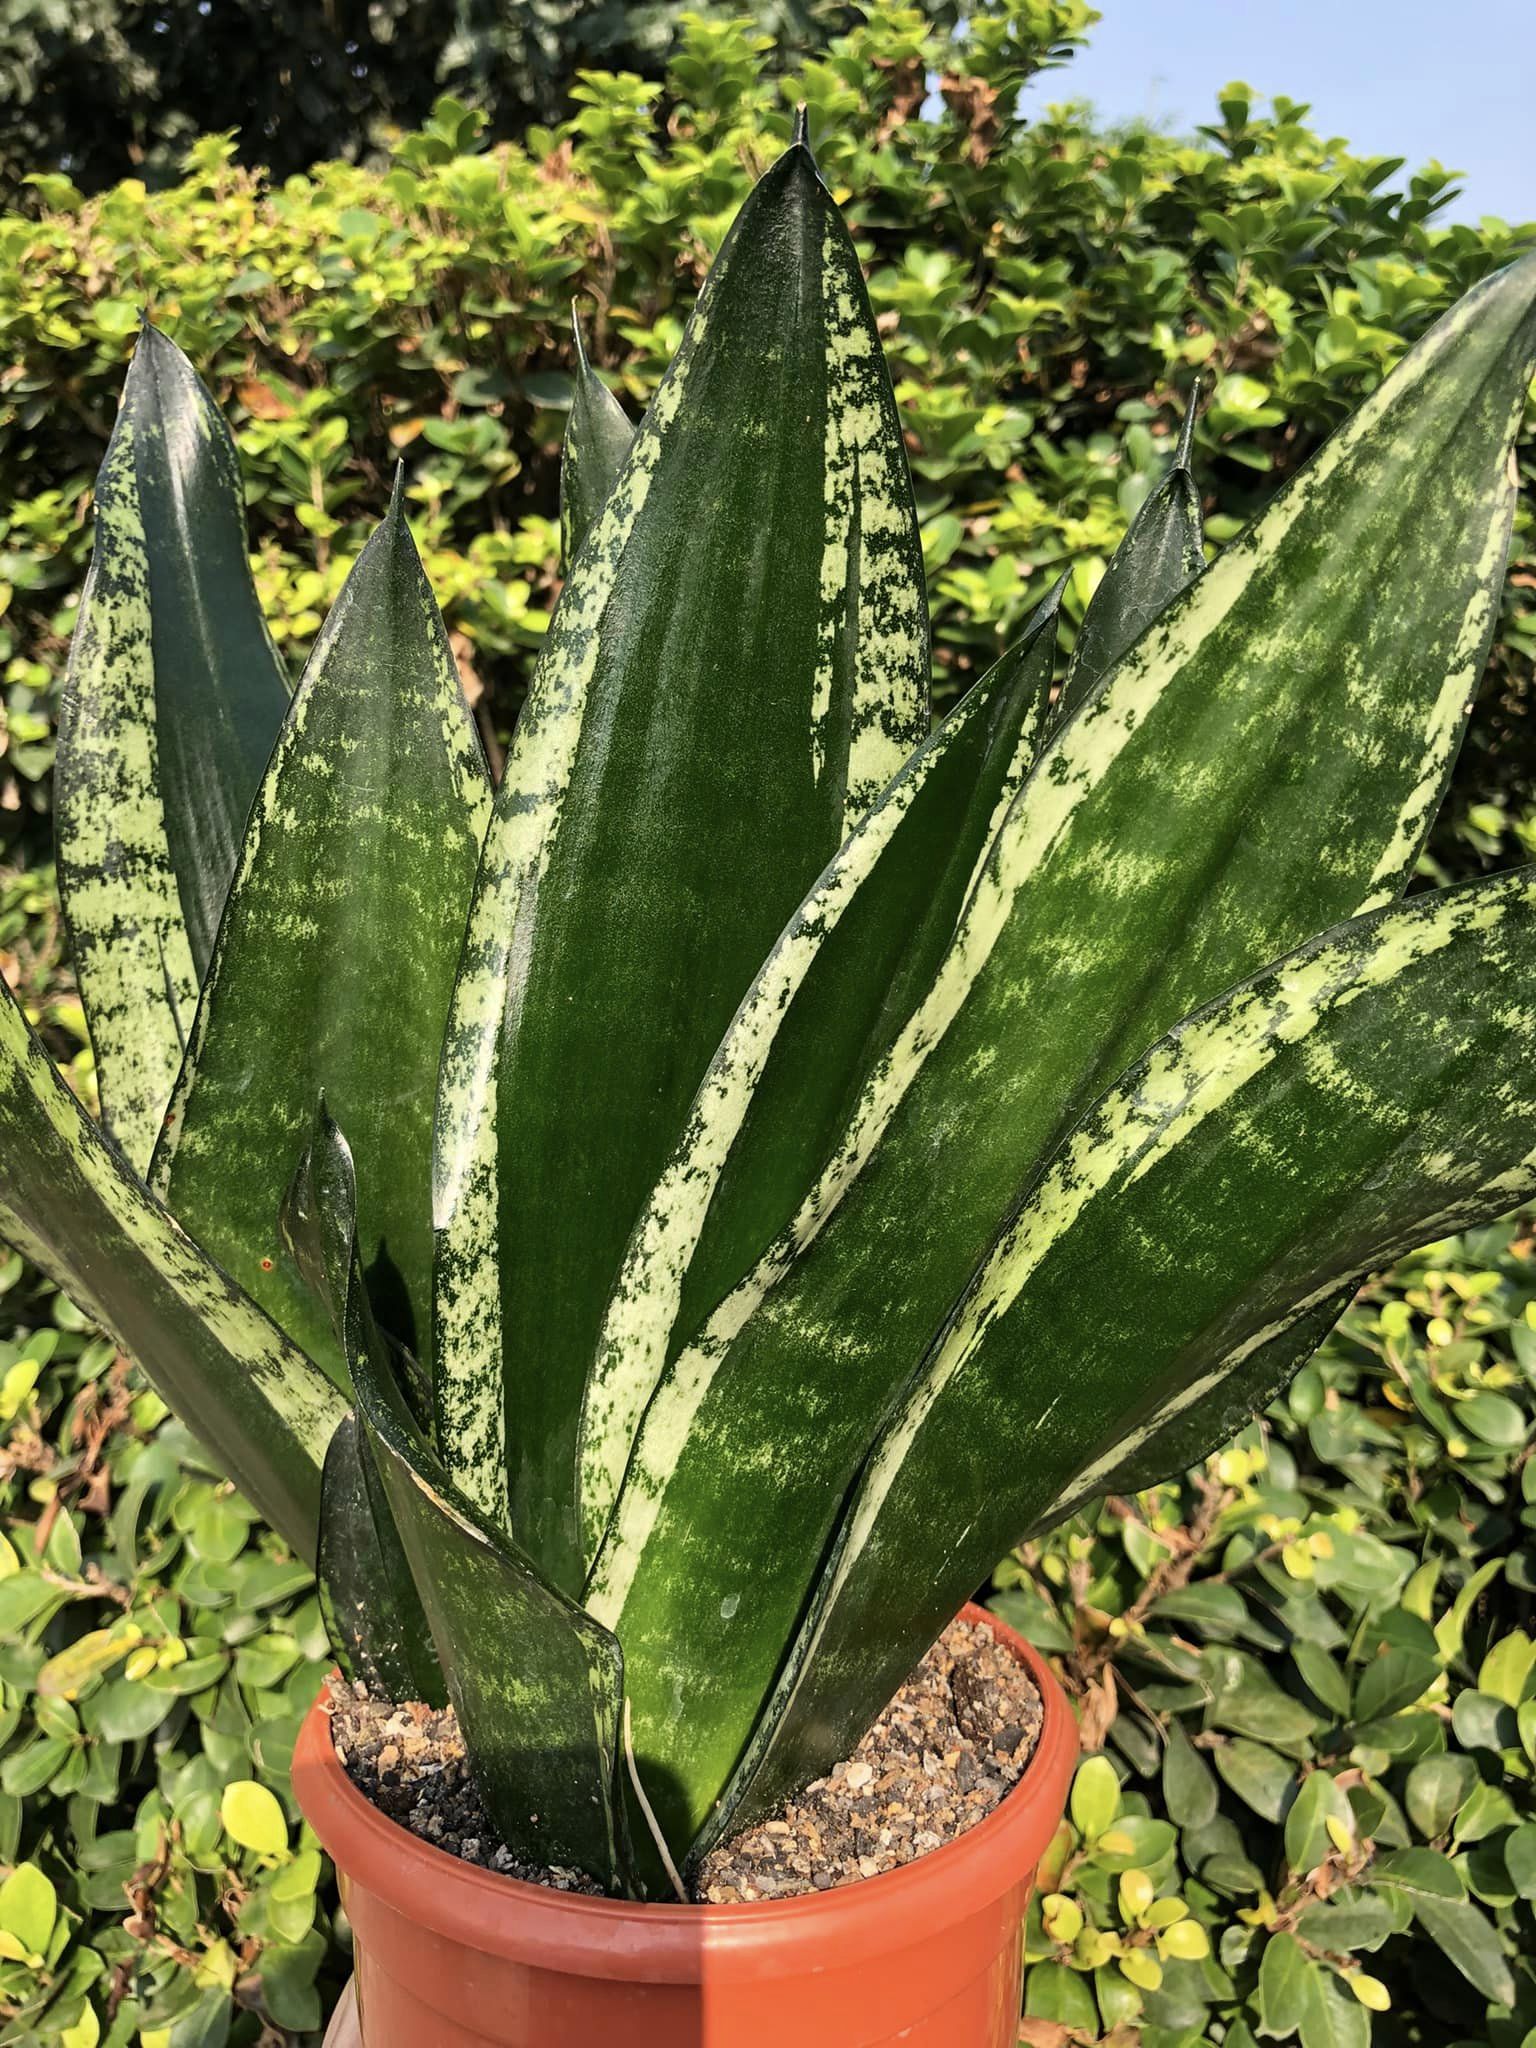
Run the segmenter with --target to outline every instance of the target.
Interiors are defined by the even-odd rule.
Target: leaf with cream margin
[[[916,516],[894,400],[852,243],[806,147],[797,141],[753,190],[727,239],[614,489],[564,588],[514,744],[487,839],[444,1056],[437,1159],[439,1440],[456,1479],[484,1511],[509,1523],[560,1584],[577,1591],[583,1578],[576,1445],[582,1390],[626,1243],[743,993],[806,891],[928,730],[928,622]]]
[[[1222,1386],[1250,1357],[1278,1345],[1350,1282],[1424,1242],[1502,1215],[1536,1191],[1536,1091],[1524,1082],[1536,1062],[1536,869],[1528,868],[1377,912],[1327,933],[1178,1026],[1112,1088],[1063,1145],[988,1255],[884,1428],[849,1504],[816,1598],[731,1797],[731,1823],[772,1808],[785,1792],[841,1755],[999,1554],[1077,1497],[1090,1496],[1143,1444],[1183,1415],[1205,1418],[1207,1450],[1222,1439]],[[1108,1442],[1110,1449],[1085,1462],[1083,1445]]]
[[[312,654],[260,791],[150,1179],[189,1232],[345,1387],[329,1317],[304,1282],[278,1230],[281,1203],[321,1092],[352,1132],[365,1166],[360,1227],[375,1297],[393,1335],[417,1352],[431,1333],[431,1120],[440,1048],[491,792],[483,757],[437,608],[411,537],[397,484],[392,508],[355,563]]]
[[[120,412],[97,480],[95,542],[60,708],[55,790],[59,882],[100,1081],[105,1121],[137,1170],[146,1166],[180,1062],[251,803],[288,705],[288,682],[267,632],[249,568],[243,491],[234,444],[217,408],[179,347],[146,323],[128,372]]]
[[[58,1075],[0,978],[0,1234],[38,1265],[137,1360],[159,1392],[284,1538],[310,1562],[317,1553],[322,1461],[345,1404],[332,1383],[167,1215],[87,1117]]]
[[[935,971],[990,840],[1035,753],[1050,693],[1060,585],[1028,620],[1020,641],[977,683],[906,765],[844,844],[790,922],[744,999],[708,1071],[673,1154],[636,1228],[609,1308],[583,1407],[581,1486],[588,1556],[593,1555],[616,1496],[636,1424],[668,1361],[790,1220],[830,1153],[859,1092]]]
[[[1177,600],[1047,745],[1004,822],[932,987],[866,1089],[835,1158],[798,1217],[671,1365],[645,1415],[587,1603],[626,1643],[638,1740],[688,1793],[696,1825],[754,1725],[822,1559],[836,1510],[885,1412],[1047,1154],[1093,1098],[1179,1018],[1317,932],[1394,895],[1411,866],[1450,770],[1496,615],[1514,499],[1509,460],[1536,351],[1536,257],[1482,284],[1445,317],[1236,543]],[[733,1599],[729,1652],[722,1655],[717,1613]]]

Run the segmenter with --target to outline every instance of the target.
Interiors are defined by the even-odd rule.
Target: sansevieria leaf
[[[578,314],[573,307],[572,328],[577,361],[577,372],[561,455],[560,478],[560,517],[563,561],[570,566],[611,493],[634,439],[635,429],[623,407],[589,363]]]
[[[609,1884],[624,1880],[628,1869],[618,1778],[624,1665],[614,1638],[545,1581],[534,1565],[460,1497],[415,1422],[372,1313],[360,1265],[354,1223],[356,1196],[352,1157],[342,1132],[323,1109],[316,1119],[305,1169],[316,1243],[328,1268],[328,1293],[356,1391],[358,1408],[464,1735],[474,1755],[477,1787],[507,1847],[535,1867],[577,1868]]]
[[[254,794],[287,706],[287,684],[261,615],[248,562],[243,497],[235,451],[223,419],[179,348],[147,324],[130,367],[120,413],[97,481],[95,546],[61,706],[55,792],[60,884],[98,1068],[105,1119],[133,1165],[145,1168],[173,1084]]]
[[[154,1202],[84,1113],[53,1067],[0,978],[0,1234],[38,1264],[137,1359],[166,1399],[286,1540],[311,1562],[316,1554],[322,1462],[344,1404],[332,1384]]]
[[[1060,587],[1029,619],[1024,634],[929,737],[846,841],[796,912],[740,1006],[696,1097],[677,1146],[634,1234],[608,1311],[583,1413],[582,1495],[589,1558],[596,1550],[625,1467],[635,1426],[668,1360],[787,1225],[830,1154],[859,1092],[935,972],[988,843],[1035,754],[1050,691]]]
[[[323,1466],[317,1574],[319,1596],[328,1636],[347,1673],[380,1699],[419,1701],[441,1707],[447,1697],[424,1614],[365,1428],[354,1409],[347,1411],[333,1432]]]
[[[1536,870],[1526,869],[1375,913],[1323,936],[1182,1024],[1124,1076],[1067,1140],[985,1261],[884,1431],[850,1504],[814,1612],[788,1665],[743,1794],[750,1812],[769,1810],[791,1785],[836,1759],[996,1557],[1057,1502],[1095,1488],[1154,1434],[1218,1395],[1226,1376],[1337,1298],[1342,1285],[1424,1241],[1503,1214],[1536,1191]],[[1017,1416],[1032,1418],[1026,1441],[1010,1436]]]
[[[1329,1335],[1352,1299],[1359,1276],[1353,1276],[1347,1285],[1253,1351],[1244,1344],[1226,1364],[1221,1382],[1192,1407],[1169,1413],[1126,1442],[1118,1432],[1096,1447],[1084,1477],[1074,1482],[1071,1500],[1047,1510],[1042,1520],[1059,1521],[1075,1502],[1109,1494],[1139,1492],[1185,1472],[1216,1445],[1227,1442],[1273,1401]]]
[[[1172,463],[1143,502],[1087,607],[1057,709],[1058,718],[1069,716],[1166,608],[1205,568],[1200,496],[1189,464],[1198,394],[1190,401]]]
[[[444,1705],[446,1694],[426,1619],[365,1429],[354,1408],[345,1414],[330,1438],[322,1475],[317,1578],[328,1634],[350,1675],[364,1682],[376,1697]],[[356,1210],[355,1176],[349,1150],[322,1102],[281,1211],[281,1230],[299,1270],[340,1331],[346,1330],[346,1301],[333,1290],[352,1281],[352,1223]]]
[[[490,794],[484,761],[438,614],[396,491],[395,504],[355,565],[315,647],[251,816],[246,844],[153,1170],[155,1186],[187,1228],[304,1347],[346,1384],[327,1314],[304,1282],[278,1230],[279,1209],[322,1092],[368,1165],[359,1230],[372,1284],[392,1333],[414,1350],[429,1349],[432,1240],[430,1200],[431,1121],[438,1055]]]
[[[564,1587],[581,1585],[576,1429],[583,1385],[624,1247],[734,1009],[797,903],[927,730],[927,615],[915,515],[894,403],[854,250],[806,149],[797,143],[759,184],[734,225],[617,482],[563,593],[519,728],[487,841],[444,1058],[436,1194],[440,1238],[437,1367],[440,1442],[456,1476],[482,1509],[502,1516],[510,1477],[513,1527]]]
[[[748,1735],[829,1537],[832,1515],[884,1411],[1057,1138],[1124,1067],[1182,1016],[1317,931],[1395,894],[1437,803],[1487,651],[1515,496],[1508,462],[1536,346],[1536,258],[1482,285],[1437,326],[1245,535],[1179,598],[1050,741],[1005,820],[933,985],[866,1089],[835,1159],[792,1226],[679,1355],[651,1402],[592,1588],[592,1609],[625,1640],[637,1728],[667,1783],[688,1786],[695,1821]]]

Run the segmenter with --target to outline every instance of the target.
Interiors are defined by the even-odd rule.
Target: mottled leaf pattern
[[[807,151],[797,144],[761,182],[733,227],[614,490],[566,585],[519,729],[487,842],[445,1054],[437,1167],[439,1436],[457,1479],[485,1512],[502,1517],[510,1477],[513,1527],[563,1586],[581,1584],[576,1435],[582,1388],[625,1244],[739,999],[804,892],[927,730],[926,611],[915,516],[895,408],[853,248]]]
[[[329,1381],[147,1195],[113,1148],[102,1140],[54,1069],[0,979],[0,1233],[39,1265],[134,1356],[169,1403],[279,1531],[307,1559],[316,1555],[322,1459],[344,1404]]]
[[[431,1317],[431,1128],[437,1061],[490,792],[482,755],[436,609],[398,501],[355,565],[311,658],[251,817],[248,838],[153,1171],[156,1188],[194,1236],[345,1386],[329,1322],[278,1234],[278,1211],[321,1093],[347,1121],[366,1167],[360,1230],[371,1281],[391,1332],[412,1349],[427,1349]]]
[[[1225,1377],[1338,1297],[1342,1284],[1428,1240],[1505,1213],[1536,1191],[1536,1094],[1524,1080],[1536,1055],[1536,870],[1527,869],[1376,913],[1322,937],[1181,1025],[1118,1082],[1066,1142],[988,1256],[881,1436],[849,1508],[812,1616],[783,1678],[742,1810],[768,1811],[792,1784],[835,1761],[997,1556],[1056,1504],[1097,1489],[1139,1448],[1218,1392]],[[1119,1416],[1115,1442],[1094,1460],[1084,1453],[1107,1416]],[[1019,1417],[1029,1417],[1027,1441],[1009,1444]]]
[[[1397,890],[1439,796],[1486,652],[1512,517],[1509,449],[1524,403],[1536,333],[1536,258],[1482,285],[1420,343],[1381,390],[1139,642],[1077,716],[1060,725],[1010,810],[935,982],[866,1091],[835,1160],[791,1227],[677,1359],[652,1402],[591,1590],[591,1607],[626,1643],[637,1727],[691,1790],[696,1821],[752,1725],[874,1427],[1051,1146],[1091,1098],[1177,1018],[1318,930]],[[734,1600],[729,1631],[714,1618]]]
[[[1029,621],[1023,639],[980,680],[910,761],[843,846],[793,917],[737,1011],[633,1237],[608,1311],[583,1410],[582,1492],[588,1557],[596,1550],[626,1464],[636,1423],[667,1361],[783,1229],[826,1161],[861,1087],[932,978],[986,848],[1035,751],[1049,696],[1059,588]]]
[[[235,450],[222,418],[179,348],[146,325],[129,372],[122,407],[97,483],[95,546],[61,705],[55,797],[60,883],[97,1062],[106,1121],[134,1166],[145,1168],[174,1081],[250,804],[287,706],[287,684],[262,620],[246,555],[244,504]]]

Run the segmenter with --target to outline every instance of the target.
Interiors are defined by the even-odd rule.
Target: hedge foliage
[[[1380,377],[1413,335],[1536,231],[1434,224],[1450,176],[1356,155],[1312,133],[1294,101],[1265,107],[1236,85],[1198,137],[1096,133],[1081,110],[1048,110],[1037,82],[1013,116],[1018,87],[1087,26],[1085,0],[1013,0],[978,13],[963,43],[935,31],[919,9],[885,6],[786,80],[765,71],[771,39],[748,25],[686,17],[663,90],[633,74],[587,74],[571,121],[479,150],[479,116],[446,100],[382,173],[337,163],[274,185],[235,166],[227,137],[197,143],[182,184],[153,194],[132,180],[85,200],[60,176],[40,179],[43,217],[0,216],[0,608],[8,732],[0,758],[0,829],[40,857],[57,682],[89,543],[87,504],[141,309],[148,308],[203,368],[237,425],[264,596],[282,649],[299,661],[404,459],[412,513],[487,725],[506,733],[556,589],[555,469],[570,372],[569,303],[582,303],[595,351],[632,407],[644,404],[670,354],[703,270],[751,179],[787,138],[792,101],[803,96],[824,169],[858,227],[904,410],[925,524],[941,678],[950,691],[990,658],[1064,564],[1073,564],[1067,630],[1160,462],[1198,371],[1212,380],[1197,443],[1218,544]],[[1536,760],[1516,716],[1536,654],[1536,563],[1528,496],[1481,739],[1501,738],[1498,772],[1474,745],[1465,791],[1528,790]]]
[[[438,91],[452,91],[484,110],[496,136],[516,136],[530,119],[561,119],[580,69],[598,67],[660,78],[678,37],[682,0],[337,0],[218,0],[11,0],[0,12],[0,200],[12,199],[30,173],[62,169],[91,191],[136,172],[158,185],[175,182],[181,152],[205,129],[230,128],[242,159],[287,174],[329,156],[360,160],[387,142],[387,129],[419,126]],[[772,37],[770,61],[779,70],[848,27],[860,11],[847,0],[757,0],[752,19]],[[923,0],[926,16],[953,23],[958,0]]]
[[[274,183],[239,167],[228,138],[200,140],[180,184],[155,193],[132,181],[87,199],[52,175],[0,232],[0,963],[82,1092],[93,1082],[48,871],[48,783],[58,682],[88,547],[89,492],[142,306],[203,364],[241,440],[259,579],[280,645],[297,666],[404,459],[411,510],[488,736],[506,737],[557,588],[554,471],[569,379],[568,300],[586,306],[595,352],[633,408],[655,387],[711,250],[803,97],[824,168],[857,223],[908,426],[931,574],[940,692],[952,697],[1068,562],[1067,632],[1149,482],[1198,371],[1212,379],[1197,441],[1218,545],[1448,302],[1536,231],[1435,224],[1449,178],[1355,155],[1309,130],[1304,107],[1232,87],[1196,138],[1097,133],[1087,115],[1015,90],[1088,28],[1082,0],[1006,0],[956,42],[919,10],[884,6],[786,79],[759,27],[685,18],[665,80],[589,74],[569,120],[489,148],[469,107],[443,100],[381,172],[338,162]],[[1090,1748],[1028,1938],[1026,2039],[1040,2048],[1109,2039],[1119,2048],[1239,2048],[1300,2033],[1301,2048],[1477,2042],[1536,2048],[1535,1260],[1531,1234],[1514,1224],[1437,1247],[1374,1284],[1269,1419],[1182,1484],[1087,1515],[999,1570],[997,1603],[1052,1651],[1078,1695]],[[310,2044],[346,1967],[346,1922],[288,1796],[287,1756],[325,1655],[311,1582],[71,1304],[0,1250],[0,2043],[212,2048]],[[1536,540],[1528,488],[1491,679],[1441,862],[1493,862],[1529,851],[1536,756],[1521,719],[1536,652]]]

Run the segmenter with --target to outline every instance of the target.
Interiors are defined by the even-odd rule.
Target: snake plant
[[[1209,567],[1191,470],[1193,419],[1094,596],[1062,676],[1056,593],[942,722],[932,726],[922,552],[901,427],[853,245],[800,133],[744,206],[638,429],[579,354],[561,497],[569,571],[499,790],[493,790],[397,489],[290,696],[255,600],[232,440],[180,351],[145,330],[104,464],[58,748],[59,869],[104,1110],[93,1126],[7,994],[0,1003],[0,1227],[120,1339],[300,1554],[316,1561],[339,1655],[388,1695],[454,1701],[489,1813],[514,1851],[653,1896],[708,1847],[843,1754],[999,1554],[1087,1498],[1181,1471],[1284,1385],[1373,1266],[1536,1193],[1536,872],[1405,898],[1467,719],[1492,631],[1515,500],[1512,454],[1536,354],[1536,257],[1474,289]]]

